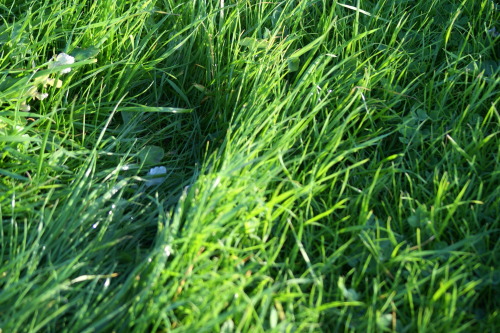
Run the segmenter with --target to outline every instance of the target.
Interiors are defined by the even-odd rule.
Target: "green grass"
[[[500,39],[491,28],[500,29],[500,6],[493,0],[435,1],[363,0],[217,1],[201,0],[81,1],[0,0],[0,332],[343,332],[493,332],[500,329],[500,246],[499,89]],[[59,73],[64,67],[49,67],[51,59],[63,52],[76,57],[70,73]],[[168,172],[152,186],[149,169],[163,165]],[[38,101],[35,89],[49,97]]]

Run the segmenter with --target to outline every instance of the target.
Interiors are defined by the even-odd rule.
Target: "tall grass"
[[[178,332],[343,331],[452,332],[493,331],[500,326],[498,248],[500,204],[499,177],[498,103],[500,47],[498,34],[499,7],[493,0],[433,1],[204,1],[1,1],[0,8],[0,330],[4,332]],[[61,52],[75,57],[68,74],[51,65]],[[164,166],[167,172],[152,182],[151,168]]]

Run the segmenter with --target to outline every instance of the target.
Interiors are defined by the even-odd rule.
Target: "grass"
[[[0,1],[0,332],[310,332],[314,331],[493,332],[500,329],[499,276],[499,84],[500,43],[495,29],[500,21],[499,4],[491,0],[427,1],[206,1],[146,0],[136,1]],[[76,58],[69,74],[60,73],[64,66],[52,67],[54,56],[64,52]],[[147,171],[162,165],[168,172],[153,182]]]

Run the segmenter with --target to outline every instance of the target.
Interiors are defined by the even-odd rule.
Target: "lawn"
[[[500,141],[500,3],[490,0],[338,0],[255,1],[251,0],[101,0],[0,0],[0,332],[494,332],[500,329]]]

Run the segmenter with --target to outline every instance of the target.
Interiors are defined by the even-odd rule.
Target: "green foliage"
[[[5,332],[258,332],[349,331],[446,332],[495,331],[499,324],[499,221],[500,216],[498,114],[500,13],[494,1],[360,1],[300,0],[276,2],[143,0],[139,1],[25,1],[0,3],[0,331]],[[168,172],[152,182],[153,167],[164,167]],[[74,63],[61,63],[63,53],[74,58]]]

